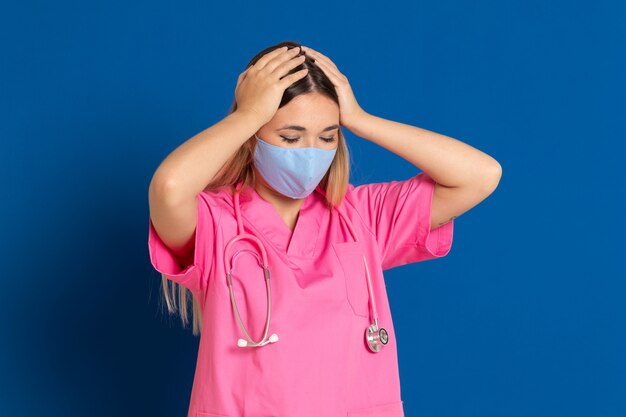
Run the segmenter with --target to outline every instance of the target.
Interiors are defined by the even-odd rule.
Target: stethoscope
[[[236,190],[233,194],[234,205],[238,229],[238,234],[228,242],[225,248],[224,262],[230,293],[231,300],[235,315],[246,339],[239,339],[237,343],[238,347],[260,347],[270,343],[274,343],[279,340],[278,335],[274,333],[267,339],[269,331],[271,307],[271,297],[270,274],[265,248],[260,240],[252,234],[245,233],[241,219],[239,201],[239,192],[244,182],[239,182],[236,186]],[[245,327],[236,304],[233,290],[232,277],[233,262],[240,252],[251,252],[256,257],[259,264],[263,269],[267,291],[267,305],[266,322],[263,337],[259,342],[254,342]],[[366,259],[364,254],[363,259],[366,271],[369,299],[371,309],[370,314],[374,314],[374,322],[365,330],[365,337],[367,344],[372,352],[378,352],[389,342],[387,330],[378,327],[378,316],[374,298],[372,284]],[[233,244],[247,239],[257,245],[261,253],[261,258],[256,252],[246,249],[240,249],[231,258],[230,254]],[[359,241],[350,220],[337,208],[338,212],[345,221],[355,242]],[[323,194],[323,190],[318,185],[317,189]]]

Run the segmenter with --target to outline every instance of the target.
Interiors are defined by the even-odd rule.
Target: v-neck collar
[[[317,189],[306,197],[300,209],[297,221],[293,233],[271,203],[260,196],[254,187],[245,185],[239,197],[241,213],[251,226],[263,235],[279,252],[288,256],[296,256],[308,258],[313,257],[319,234],[321,221],[320,206],[324,204],[323,198]]]

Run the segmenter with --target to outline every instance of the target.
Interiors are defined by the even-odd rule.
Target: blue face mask
[[[264,141],[255,134],[257,142],[254,154],[255,166],[269,185],[282,194],[293,199],[304,198],[313,192],[330,167],[336,153],[336,148],[332,150],[327,150],[316,148],[286,148],[274,145]]]

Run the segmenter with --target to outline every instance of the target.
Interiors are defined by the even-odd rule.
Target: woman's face
[[[298,96],[277,111],[271,121],[266,124],[257,132],[257,136],[270,144],[287,148],[294,148],[315,147],[323,149],[334,149],[338,146],[339,124],[339,106],[329,98],[319,93],[311,93]]]
[[[314,147],[327,150],[337,149],[338,144],[340,107],[333,101],[327,97],[318,93],[311,93],[305,95],[301,95],[291,100],[288,104],[277,110],[273,118],[256,132],[257,136],[270,144],[286,148],[299,148]],[[257,191],[268,197],[273,196],[276,201],[287,201],[290,205],[294,201],[290,198],[283,196],[269,185],[257,170],[255,177],[257,182]]]

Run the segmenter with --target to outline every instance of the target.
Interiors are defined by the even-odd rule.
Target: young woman
[[[164,296],[170,311],[179,310],[185,325],[187,321],[188,300],[193,300],[194,334],[201,333],[197,363],[188,416],[208,417],[275,416],[288,417],[403,416],[394,328],[385,287],[383,270],[448,255],[453,239],[453,220],[486,198],[496,187],[501,175],[500,165],[491,157],[455,139],[412,126],[379,118],[364,111],[358,104],[346,78],[327,56],[293,42],[284,42],[261,51],[239,76],[230,113],[222,120],[186,141],[171,153],[156,170],[149,188],[149,249],[152,266],[163,275]],[[399,155],[424,171],[406,180],[355,185],[349,184],[349,153],[340,126]]]

